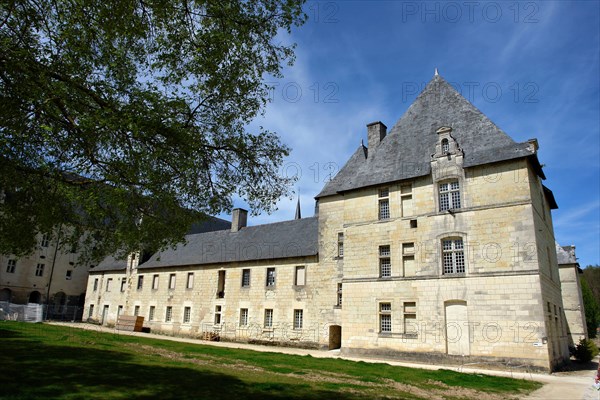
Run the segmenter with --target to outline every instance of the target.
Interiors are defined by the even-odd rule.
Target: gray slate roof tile
[[[374,149],[366,149],[361,145],[333,179],[329,181],[316,198],[360,188],[424,176],[430,174],[430,162],[437,140],[436,130],[443,126],[453,127],[452,135],[457,141],[464,153],[464,166],[468,167],[535,155],[529,143],[516,143],[506,134],[440,76],[434,76],[419,96],[381,142]]]

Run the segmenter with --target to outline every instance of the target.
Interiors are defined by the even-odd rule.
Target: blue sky
[[[310,1],[304,7],[310,17],[306,24],[281,40],[297,42],[296,61],[293,67],[285,69],[283,79],[271,80],[276,86],[265,116],[257,119],[256,124],[277,132],[292,151],[281,173],[299,176],[294,190],[300,193],[303,217],[314,215],[314,197],[322,188],[329,176],[341,168],[366,135],[366,123],[381,120],[391,129],[432,76],[435,68],[469,100],[518,143],[536,137],[540,142],[539,158],[548,179],[544,183],[553,191],[559,206],[553,213],[556,240],[563,245],[575,244],[580,265],[600,264],[600,3],[595,1],[418,2],[382,1]],[[293,219],[297,199],[281,199],[275,213],[250,218],[250,225]],[[237,201],[234,206],[244,207],[245,203]]]

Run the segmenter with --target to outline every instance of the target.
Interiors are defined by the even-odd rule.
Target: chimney
[[[244,209],[239,208],[235,208],[232,212],[231,232],[238,232],[241,228],[246,227],[247,223],[247,217],[248,211]]]
[[[378,121],[367,125],[368,145],[369,152],[375,149],[376,146],[383,140],[387,132],[387,128],[382,122]]]

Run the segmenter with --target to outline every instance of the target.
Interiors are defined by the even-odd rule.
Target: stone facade
[[[188,236],[188,244],[159,254],[138,265],[136,258],[107,262],[91,272],[86,296],[86,317],[114,325],[119,313],[143,315],[147,328],[171,334],[340,349],[347,354],[371,354],[427,360],[436,359],[454,362],[487,362],[550,370],[568,360],[570,314],[579,298],[572,296],[579,287],[569,287],[569,301],[564,303],[560,283],[568,281],[559,270],[550,210],[557,207],[552,192],[541,183],[545,177],[537,157],[537,140],[517,144],[437,75],[389,133],[381,121],[367,125],[369,149],[361,145],[334,179],[317,196],[317,214],[314,218],[246,228],[244,214],[237,214],[231,230]],[[216,255],[214,248],[234,246]],[[270,251],[246,251],[262,247]]]
[[[556,252],[558,259],[565,318],[567,322],[569,345],[574,346],[582,339],[588,339],[587,326],[585,316],[585,310],[582,296],[580,276],[583,272],[578,263],[575,254],[575,246],[566,246],[562,247],[556,243]]]
[[[58,233],[54,235],[39,235],[38,240],[38,246],[31,255],[21,258],[10,255],[0,255],[0,300],[18,304],[36,303],[50,305],[47,316],[77,320],[81,318],[81,310],[84,304],[85,292],[91,265],[82,265],[78,263],[78,252],[68,250],[58,245]]]

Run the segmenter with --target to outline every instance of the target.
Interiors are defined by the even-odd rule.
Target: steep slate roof
[[[556,241],[555,243],[558,263],[559,265],[568,264],[578,264],[577,259],[575,255],[575,250],[573,246],[560,246]]]
[[[245,227],[237,232],[226,230],[190,235],[186,236],[187,242],[177,245],[175,249],[171,249],[154,254],[148,261],[138,267],[139,269],[220,263],[260,260],[305,256],[312,256],[318,254],[318,221],[316,217],[307,218],[255,226]]]
[[[221,230],[230,230],[231,226],[231,222],[215,217],[209,217],[209,219],[199,222],[193,224],[189,231],[189,235]],[[112,256],[108,256],[103,260],[94,268],[90,270],[90,272],[123,271],[127,268],[127,261],[124,259],[118,259]]]
[[[431,171],[430,162],[438,137],[436,130],[443,126],[448,126],[453,129],[451,134],[457,141],[464,153],[464,167],[468,167],[524,157],[531,157],[534,166],[541,177],[545,178],[530,143],[516,143],[441,77],[436,75],[383,140],[374,149],[367,149],[361,145],[335,177],[323,189],[315,198],[332,195],[349,190],[428,175]]]

